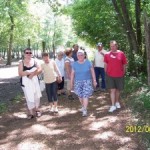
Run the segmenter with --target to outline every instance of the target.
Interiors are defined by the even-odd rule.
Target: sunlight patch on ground
[[[131,138],[129,137],[123,137],[117,136],[117,140],[118,139],[120,144],[124,144],[131,141]]]
[[[13,131],[8,134],[11,135],[12,135],[20,133],[20,129],[15,129],[17,130],[13,130]]]
[[[63,130],[53,130],[46,127],[42,125],[36,124],[32,126],[32,130],[35,134],[36,133],[47,135],[56,135],[61,133],[65,131]]]
[[[115,136],[115,133],[111,131],[106,131],[108,132],[99,133],[94,136],[95,140],[96,139],[109,140],[107,139],[111,138]]]
[[[13,116],[20,118],[27,118],[27,115],[25,113],[21,112],[16,112],[18,113],[13,113]]]
[[[72,110],[68,108],[63,109],[59,110],[59,114],[60,116],[64,116],[69,113],[69,114],[73,114],[77,113],[77,110]]]
[[[51,116],[49,115],[51,114],[44,115],[42,113],[42,116],[36,119],[40,120],[40,122],[45,121],[49,121],[54,118]]]
[[[48,130],[48,128],[44,126],[39,124],[36,124],[31,127],[33,129],[31,129],[34,133],[45,134],[47,135],[48,134],[51,132],[49,128]]]
[[[103,106],[96,109],[96,110],[101,111],[103,111],[109,108],[108,107],[107,105],[105,106]]]
[[[107,96],[102,95],[100,97],[99,95],[96,99],[98,100],[107,98],[105,97]]]
[[[99,130],[101,128],[105,128],[109,126],[109,124],[108,120],[103,120],[105,121],[95,122],[91,123],[89,127],[90,130]]]
[[[44,150],[49,149],[44,143],[37,141],[39,142],[34,141],[34,139],[30,138],[30,139],[23,141],[19,144],[18,143],[17,150],[43,150],[46,149]]]
[[[18,67],[13,67],[11,68],[1,68],[0,71],[0,78],[3,79],[9,78],[13,78],[18,76]]]

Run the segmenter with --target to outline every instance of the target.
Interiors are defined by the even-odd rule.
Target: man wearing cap
[[[104,56],[107,52],[107,51],[103,49],[103,44],[99,42],[97,45],[97,51],[95,52],[94,59],[94,67],[96,78],[97,85],[96,89],[97,91],[100,87],[101,89],[101,91],[105,91],[106,86],[105,83],[105,78],[104,63]],[[101,88],[99,82],[99,77],[101,74]]]

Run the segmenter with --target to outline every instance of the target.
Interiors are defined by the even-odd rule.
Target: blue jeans
[[[52,82],[54,83],[46,83],[46,91],[48,99],[48,100],[50,103],[55,102],[58,100],[57,97],[57,82]]]
[[[100,86],[99,81],[99,77],[101,74],[101,80],[102,78],[101,82],[102,80],[101,87],[103,89],[107,88],[106,87],[105,80],[105,73],[104,68],[98,67],[94,67],[96,77],[97,87],[98,89]]]

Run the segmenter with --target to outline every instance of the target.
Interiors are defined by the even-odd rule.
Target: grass
[[[5,103],[3,102],[3,103],[0,103],[0,114],[4,113],[8,111],[9,105],[12,105],[14,103],[16,104],[16,103],[19,103],[22,100],[22,98],[23,97],[22,94],[18,93],[11,101],[10,103]],[[11,103],[11,104],[10,104]]]
[[[7,111],[8,109],[8,107],[6,103],[0,103],[0,114],[1,114]]]

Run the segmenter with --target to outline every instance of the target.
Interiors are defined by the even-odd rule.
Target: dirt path
[[[41,109],[43,113],[41,117],[31,120],[26,120],[26,104],[24,99],[18,103],[10,101],[16,94],[22,92],[19,83],[19,79],[17,76],[17,68],[14,64],[14,66],[10,68],[0,68],[0,102],[9,102],[9,112],[0,115],[0,150],[146,150],[140,142],[138,137],[136,133],[126,133],[126,125],[134,125],[132,122],[132,117],[130,111],[122,104],[123,107],[119,110],[113,113],[108,113],[108,109],[110,104],[109,94],[97,92],[90,98],[89,109],[88,111],[89,113],[88,117],[84,118],[81,115],[79,111],[80,105],[78,99],[73,101],[69,101],[65,96],[59,98],[59,113],[58,115],[50,113],[48,109],[47,101],[45,91],[41,100]]]
[[[111,114],[107,112],[109,105],[109,97],[108,93],[101,93],[97,92],[90,98],[89,111],[89,117],[83,118],[78,110],[80,106],[78,100],[72,101],[66,100],[65,96],[59,98],[59,114],[55,115],[49,112],[48,109],[45,93],[43,93],[42,104],[41,108],[43,112],[42,117],[31,120],[27,120],[26,117],[25,100],[21,101],[19,104],[15,104],[10,107],[10,112],[6,114],[0,115],[0,150],[144,150],[144,147],[140,143],[135,133],[126,133],[126,125],[130,124],[132,119],[129,111],[124,107],[120,110],[116,111],[115,113]]]

